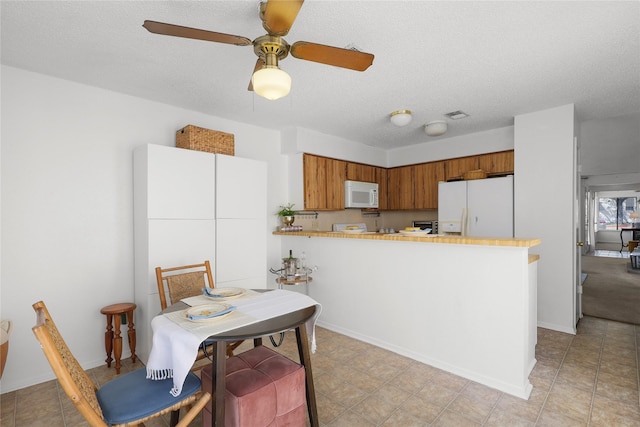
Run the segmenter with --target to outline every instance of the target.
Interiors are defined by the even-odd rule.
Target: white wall
[[[579,140],[581,156],[580,162],[582,167],[581,174],[585,176],[636,174],[640,173],[640,111],[632,114],[610,118],[593,120],[582,122],[579,127]]]
[[[304,149],[315,154],[388,167],[516,148],[516,235],[541,238],[539,270],[540,293],[539,314],[542,326],[571,332],[573,315],[569,270],[575,243],[565,235],[573,227],[566,217],[573,199],[568,176],[572,162],[569,152],[569,116],[573,116],[572,105],[517,117],[515,126],[454,138],[444,138],[405,148],[385,152],[337,137],[302,129],[280,132],[232,121],[12,68],[1,66],[1,207],[0,318],[14,320],[8,361],[0,387],[1,393],[54,378],[30,330],[36,320],[29,305],[42,298],[48,305],[84,368],[101,365],[105,357],[103,346],[104,319],[98,311],[104,305],[133,298],[132,150],[139,145],[149,143],[174,146],[176,130],[188,124],[234,133],[236,155],[268,162],[268,210],[275,213],[279,205],[287,202],[289,178],[287,154]],[[280,237],[270,235],[277,225],[276,215],[267,219],[268,266],[280,265]],[[539,207],[551,200],[560,211],[559,219]],[[594,129],[588,126],[581,130],[583,140]],[[638,177],[639,168],[623,176]],[[397,225],[380,223],[386,227]]]
[[[574,170],[573,166],[574,146],[574,105],[571,104],[538,112],[516,116],[514,139],[515,158],[514,209],[516,237],[541,237],[542,244],[532,250],[540,255],[538,266],[538,325],[546,328],[575,334],[574,303],[575,296],[574,263],[575,242],[573,232]]]
[[[0,385],[2,393],[51,379],[53,375],[31,331],[36,319],[30,304],[44,299],[77,359],[86,368],[98,366],[105,360],[104,341],[105,317],[99,313],[100,307],[117,302],[132,301],[134,296],[133,277],[132,150],[143,143],[175,146],[175,131],[188,123],[235,134],[235,155],[267,161],[268,167],[268,209],[275,214],[269,217],[267,231],[268,265],[278,266],[280,262],[280,238],[271,234],[277,223],[276,208],[287,198],[287,157],[280,154],[280,132],[235,122],[13,68],[2,66],[1,73],[1,150],[2,255],[0,317],[14,322],[6,368]]]
[[[282,140],[282,152],[287,154],[304,153],[308,153],[333,158],[383,167],[387,167],[387,154],[385,150],[369,146],[332,135],[329,135],[303,128],[292,127],[283,131]]]
[[[400,148],[388,150],[383,150],[333,136],[301,128],[289,128],[283,132],[282,152],[287,154],[302,153],[307,153],[388,168],[405,165],[435,161],[439,160],[513,149],[513,126],[501,128],[456,137],[444,138]]]
[[[446,138],[446,137],[423,143],[401,148],[390,150],[388,156],[389,158],[388,167],[392,167],[440,160],[446,159],[514,149],[514,129],[512,125],[508,127],[500,128],[456,137]]]

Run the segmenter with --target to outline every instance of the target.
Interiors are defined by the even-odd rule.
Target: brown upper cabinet
[[[400,210],[415,209],[433,209],[437,208],[438,196],[438,182],[444,180],[444,162],[441,161],[427,163],[393,168],[387,170],[388,179],[387,196],[387,204],[386,208],[380,207],[380,209]]]
[[[508,151],[497,152],[471,156],[449,159],[445,160],[445,180],[449,180],[462,179],[464,173],[473,170],[481,169],[489,175],[512,174],[514,171],[514,150],[506,150]]]
[[[443,181],[445,174],[445,161],[438,161],[429,163],[419,164],[414,166],[414,209],[435,209],[438,205],[438,182]]]
[[[347,162],[346,177],[347,180],[367,182],[376,182],[376,173],[377,167],[358,163]]]
[[[344,209],[344,202],[345,198],[344,193],[344,183],[346,179],[346,168],[347,162],[341,160],[331,159],[327,159],[326,167],[327,171],[326,177],[327,183],[327,196],[326,209],[332,210],[337,209]]]
[[[445,160],[445,181],[461,178],[465,172],[478,169],[478,156],[469,156],[468,157],[464,157]]]
[[[414,203],[414,173],[415,166],[404,166],[388,169],[387,172],[388,181],[387,194],[387,209],[394,210],[413,209]]]
[[[379,199],[379,210],[436,209],[438,200],[438,182],[458,179],[462,179],[463,173],[481,168],[490,176],[514,173],[514,150],[507,151],[497,152],[392,168],[384,168],[308,154],[303,154],[305,209],[313,210],[344,210],[344,180],[351,180],[378,183]]]
[[[478,158],[478,169],[484,170],[488,175],[507,174],[512,174],[514,171],[514,151],[512,150],[505,151],[485,154],[477,156]]]
[[[387,198],[388,192],[388,169],[380,167],[376,167],[376,181],[378,184],[379,206],[378,209],[382,210],[388,208]]]
[[[339,210],[344,209],[344,182],[346,179],[346,163],[345,161],[307,154],[304,154],[303,157],[305,209],[326,210]]]

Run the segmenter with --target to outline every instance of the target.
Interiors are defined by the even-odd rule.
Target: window
[[[618,230],[626,228],[633,228],[635,221],[631,218],[631,214],[636,211],[638,204],[638,199],[635,197],[602,197],[598,199],[598,230]]]

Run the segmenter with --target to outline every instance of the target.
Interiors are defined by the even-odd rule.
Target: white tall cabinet
[[[267,236],[266,163],[255,160],[149,144],[134,150],[134,220],[135,270],[135,324],[137,331],[137,355],[146,363],[150,351],[152,335],[150,322],[160,309],[155,273],[155,268],[199,263],[207,259],[211,261],[215,285],[251,288],[267,288],[266,242]]]

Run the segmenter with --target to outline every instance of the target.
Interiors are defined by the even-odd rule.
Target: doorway
[[[638,210],[637,192],[586,192],[585,236],[589,242],[582,257],[582,276],[586,276],[582,282],[582,308],[585,315],[640,325],[640,315],[637,308],[640,304],[640,276],[629,271],[630,262],[628,247],[622,246],[621,239],[620,226],[629,227],[630,213]],[[631,238],[630,233],[624,233],[625,243]]]

